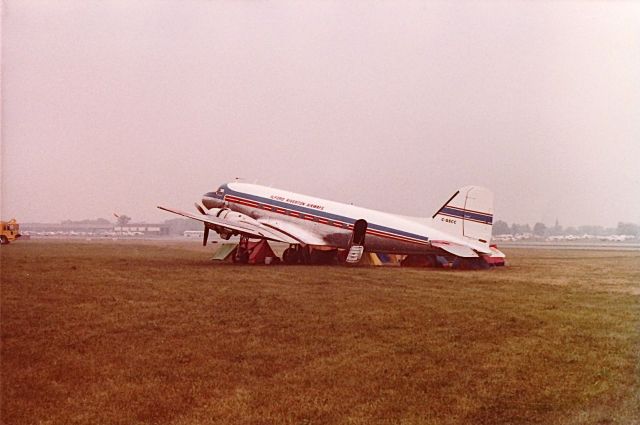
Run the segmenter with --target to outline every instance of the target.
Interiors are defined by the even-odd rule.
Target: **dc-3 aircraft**
[[[338,258],[339,252],[346,253],[346,263],[357,263],[365,251],[426,258],[435,263],[436,256],[456,259],[472,265],[487,258],[504,258],[504,254],[490,245],[493,214],[493,194],[488,189],[476,186],[466,186],[455,192],[431,217],[421,218],[396,215],[253,184],[231,182],[203,195],[202,205],[195,203],[199,215],[159,206],[160,209],[199,221],[204,224],[204,234],[203,245],[207,244],[209,230],[216,231],[224,240],[239,234],[240,242],[235,261],[246,262],[248,258],[247,249],[249,239],[261,239],[291,244],[283,253],[283,261],[288,264],[326,262],[327,256]]]

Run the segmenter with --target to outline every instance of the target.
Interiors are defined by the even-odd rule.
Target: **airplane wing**
[[[203,214],[194,214],[178,210],[171,209],[166,207],[158,206],[158,208],[163,210],[189,218],[217,227],[239,233],[250,238],[256,238],[265,239],[293,244],[299,243],[300,241],[280,231],[276,228],[270,228],[258,222],[241,221],[231,220]]]
[[[288,221],[267,219],[259,219],[258,221],[263,225],[269,228],[289,236],[297,241],[296,243],[301,243],[306,245],[325,246],[329,245],[324,239],[309,231],[309,230]]]

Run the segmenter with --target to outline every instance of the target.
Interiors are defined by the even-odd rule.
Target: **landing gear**
[[[282,259],[285,264],[305,264],[303,265],[313,264],[312,259],[311,248],[308,246],[304,246],[293,244],[283,252]]]
[[[292,245],[284,251],[282,255],[282,259],[284,263],[289,265],[296,264],[298,263],[300,258],[298,250],[296,246]]]
[[[338,250],[322,250],[314,249],[309,246],[303,246],[296,244],[292,244],[282,253],[282,260],[284,264],[293,265],[293,264],[312,265],[323,265],[336,264],[339,262],[338,257]]]
[[[237,253],[233,256],[232,260],[234,263],[241,264],[247,264],[249,261],[249,253],[247,252],[240,252],[242,253]]]
[[[240,236],[240,241],[237,248],[235,253],[232,259],[234,263],[245,264],[249,263],[249,258],[250,256],[248,243],[250,239],[244,236]]]

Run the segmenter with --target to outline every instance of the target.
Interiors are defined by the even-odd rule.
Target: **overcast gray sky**
[[[3,1],[2,5],[2,218],[16,217],[23,222],[109,217],[115,211],[147,222],[173,217],[154,208],[159,204],[188,209],[201,195],[234,178],[407,215],[430,215],[458,188],[471,183],[487,186],[496,193],[496,220],[552,224],[557,217],[563,225],[596,224],[614,227],[619,220],[640,223],[640,2],[417,2],[329,1],[309,2],[221,1]]]

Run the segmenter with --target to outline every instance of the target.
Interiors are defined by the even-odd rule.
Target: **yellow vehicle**
[[[0,221],[0,244],[4,245],[9,243],[15,240],[21,236],[19,232],[19,225],[15,219],[13,219],[7,222],[5,221]]]

